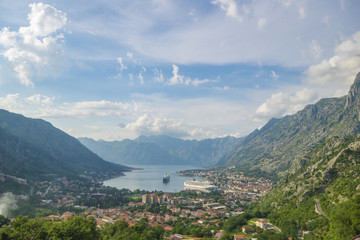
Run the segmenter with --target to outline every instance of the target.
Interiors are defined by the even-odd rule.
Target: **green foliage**
[[[158,240],[163,239],[164,232],[165,232],[163,228],[159,226],[153,227],[149,227],[146,221],[144,219],[136,223],[133,227],[129,227],[128,223],[123,221],[118,221],[113,224],[108,224],[101,228],[101,233],[102,239],[106,240],[110,239],[123,240],[144,240],[151,239]]]
[[[298,230],[296,222],[293,220],[289,220],[285,218],[286,219],[281,219],[278,226],[286,236],[290,236],[293,237],[297,236],[297,234]]]
[[[222,237],[221,236],[221,240],[232,240],[233,238],[232,234],[228,233],[224,233]]]
[[[326,235],[328,239],[349,239],[359,234],[360,234],[360,196],[358,195],[353,199],[349,200],[339,204],[337,206],[331,213],[330,220],[330,230],[327,235]]]
[[[223,228],[226,232],[231,233],[237,231],[237,232],[241,232],[242,230],[242,226],[246,225],[247,224],[247,220],[249,220],[252,216],[246,213],[240,215],[239,216],[231,217],[225,223]]]
[[[277,233],[272,230],[267,230],[257,235],[257,239],[260,240],[288,240],[288,238],[285,234],[279,233]]]
[[[360,184],[360,143],[357,136],[348,136],[344,137],[333,137],[326,139],[305,156],[306,162],[301,169],[292,175],[289,175],[278,182],[269,194],[264,197],[260,203],[255,206],[250,206],[249,210],[255,215],[261,215],[268,218],[273,223],[280,228],[285,235],[290,236],[296,236],[298,229],[312,231],[306,235],[306,239],[348,239],[359,233],[359,224],[360,214],[358,210],[360,206],[358,202],[357,188]],[[315,212],[315,202],[318,201],[322,211],[327,217]]]
[[[142,220],[137,223],[133,227],[129,227],[128,223],[122,221],[118,221],[113,224],[106,224],[100,230],[96,225],[96,221],[92,218],[87,218],[76,216],[62,222],[54,222],[36,219],[31,219],[24,217],[19,217],[9,224],[8,225],[4,224],[0,229],[0,239],[5,240],[5,239],[38,240],[56,239],[75,240],[98,240],[102,239],[131,240],[146,240],[150,239],[157,240],[163,239],[164,230],[161,226],[149,227],[146,220]],[[0,218],[1,221],[4,218]]]
[[[10,223],[10,219],[9,219],[6,217],[2,215],[0,215],[0,228],[4,225],[8,225]]]
[[[105,161],[89,150],[76,139],[70,136],[43,120],[27,118],[18,114],[11,113],[4,110],[0,110],[0,168],[3,173],[9,175],[26,179],[30,182],[34,180],[49,180],[60,176],[64,176],[75,179],[79,178],[78,175],[85,173],[94,177],[115,176],[128,169],[127,167],[111,163]],[[5,181],[6,184],[11,184],[10,181]]]

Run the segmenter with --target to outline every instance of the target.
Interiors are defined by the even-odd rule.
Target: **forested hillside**
[[[37,180],[46,179],[64,176],[71,177],[76,177],[81,174],[92,174],[100,177],[117,175],[130,168],[105,161],[82,145],[78,140],[72,137],[43,120],[27,118],[21,115],[8,112],[0,109],[0,172],[9,175],[32,180],[37,179]]]
[[[297,235],[299,229],[311,231],[305,235],[305,239],[348,239],[360,233],[360,135],[353,137],[332,137],[327,139],[313,150],[305,156],[306,164],[301,170],[279,181],[274,189],[267,195],[266,195],[258,206],[258,211],[268,214],[268,218],[277,225],[284,231],[293,236]]]

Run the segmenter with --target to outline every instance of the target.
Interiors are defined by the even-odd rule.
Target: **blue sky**
[[[321,98],[345,95],[360,69],[360,2],[356,0],[208,0],[192,1],[188,0],[170,1],[165,0],[133,1],[107,0],[78,1],[58,0],[37,2],[21,0],[15,1],[5,0],[0,2],[0,107],[33,118],[42,118],[75,137],[86,137],[109,140],[133,139],[140,135],[164,134],[185,139],[201,139],[228,136],[244,136],[265,124],[269,119],[295,113],[308,104],[314,103]]]

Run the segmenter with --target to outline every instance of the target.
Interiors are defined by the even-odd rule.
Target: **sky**
[[[356,75],[360,70],[360,1],[356,0],[144,0],[125,1],[121,0],[53,0],[36,2],[23,0],[2,0],[0,4],[0,108],[32,118],[40,118],[50,122],[56,127],[75,137],[87,137],[109,141],[135,138],[141,135],[158,135],[163,134],[184,139],[203,139],[230,136],[241,137],[264,125],[270,118],[278,118],[295,113],[307,105],[316,103],[319,99],[346,95]]]

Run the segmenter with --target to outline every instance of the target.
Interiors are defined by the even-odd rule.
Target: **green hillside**
[[[353,137],[332,137],[326,140],[305,156],[307,163],[301,170],[279,181],[273,190],[267,195],[266,195],[258,206],[258,210],[268,214],[268,218],[282,229],[291,232],[296,236],[298,229],[310,231],[305,237],[305,239],[348,239],[360,233],[360,135]]]
[[[11,113],[4,110],[0,110],[0,172],[8,175],[33,180],[38,180],[52,178],[62,176],[76,177],[81,174],[90,175],[101,178],[117,175],[124,171],[130,168],[105,161],[82,145],[79,141],[60,130],[54,127],[48,122],[38,119],[30,119],[18,114]]]

